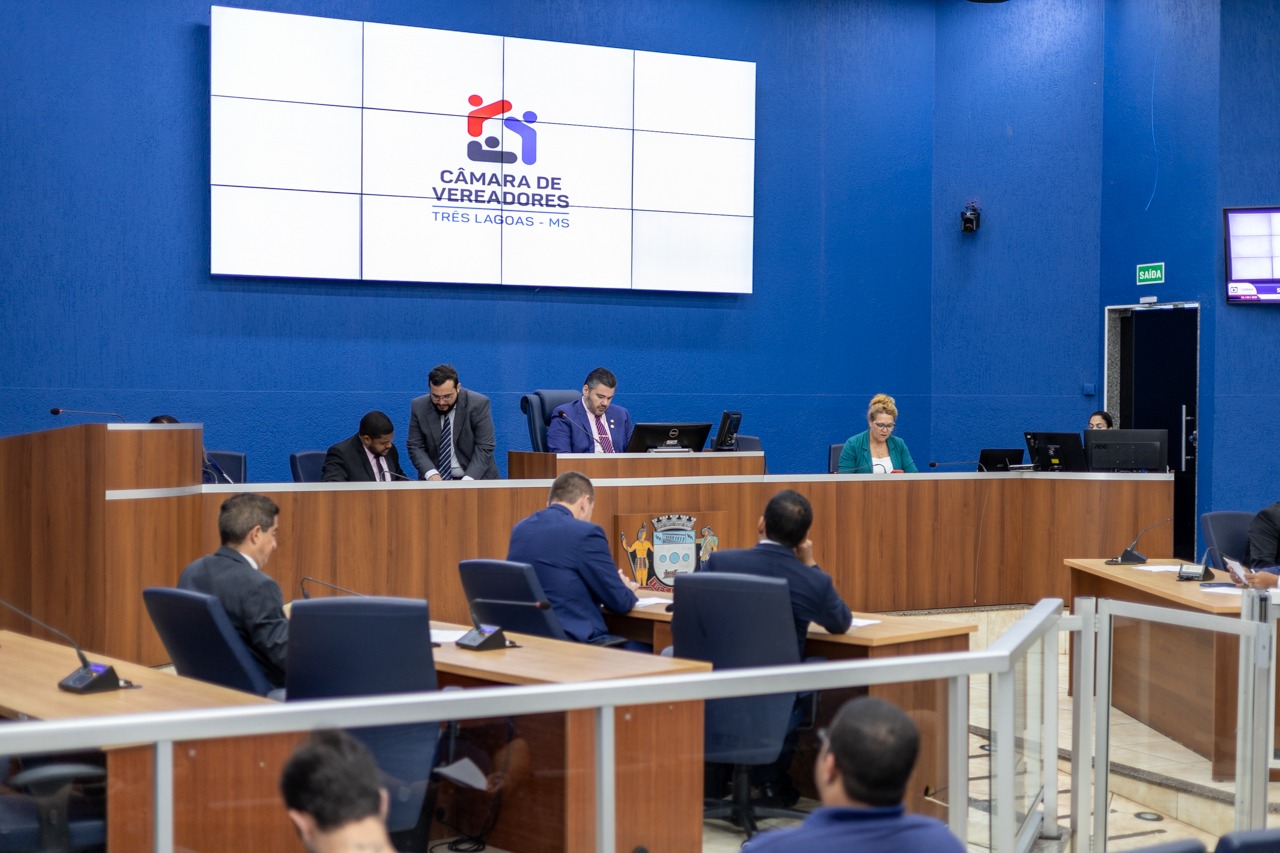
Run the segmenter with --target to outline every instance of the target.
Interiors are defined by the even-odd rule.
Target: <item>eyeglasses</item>
[[[447,393],[438,395],[434,393],[430,393],[430,398],[433,402],[444,403],[454,400],[457,396],[457,391],[456,389]]]
[[[873,423],[872,426],[879,430],[884,431],[891,431],[896,427],[896,423]]]

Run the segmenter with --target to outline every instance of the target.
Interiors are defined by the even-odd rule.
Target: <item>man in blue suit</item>
[[[622,614],[631,611],[637,600],[634,590],[639,586],[627,578],[614,563],[603,529],[590,521],[594,506],[594,488],[587,477],[577,472],[566,472],[557,477],[550,490],[547,507],[518,523],[511,533],[507,560],[532,565],[552,607],[567,634],[576,641],[595,644],[614,645],[617,639],[608,633],[601,610],[602,605],[611,612]]]
[[[584,383],[580,401],[559,406],[554,411],[547,431],[546,442],[548,451],[555,453],[624,453],[634,430],[629,413],[623,407],[612,404],[618,382],[614,374],[606,368],[598,367],[589,374]]]

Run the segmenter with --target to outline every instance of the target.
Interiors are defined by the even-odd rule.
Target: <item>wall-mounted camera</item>
[[[961,214],[962,222],[962,230],[964,233],[975,232],[980,228],[980,211],[975,202],[968,202]]]

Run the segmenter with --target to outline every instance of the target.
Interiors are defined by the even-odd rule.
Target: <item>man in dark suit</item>
[[[579,642],[613,645],[600,609],[602,605],[612,613],[627,613],[635,606],[637,584],[627,578],[614,563],[603,529],[591,521],[594,504],[594,489],[589,479],[578,472],[566,472],[557,477],[550,490],[547,507],[518,523],[511,533],[507,560],[531,564],[557,617],[568,635]]]
[[[762,539],[753,549],[717,551],[702,567],[702,571],[736,573],[786,579],[788,584],[798,648],[803,656],[809,622],[816,622],[832,634],[843,634],[851,627],[852,613],[835,591],[831,577],[820,569],[813,557],[813,542],[807,537],[813,518],[812,506],[804,496],[792,490],[783,490],[771,498],[758,522],[758,532]],[[752,768],[752,783],[760,787],[762,798],[770,804],[791,807],[800,794],[788,774],[797,742],[797,730],[811,702],[811,694],[800,694],[793,710],[789,733],[775,764]],[[712,796],[721,796],[715,786],[724,784],[723,766],[709,765],[707,776]]]
[[[394,444],[394,427],[389,417],[380,411],[373,411],[366,414],[361,420],[357,434],[330,447],[327,452],[321,478],[325,482],[382,482],[407,479],[398,460],[398,452]]]
[[[717,551],[701,569],[706,571],[739,573],[786,579],[788,583],[799,648],[803,653],[809,622],[816,622],[834,635],[848,632],[852,618],[850,610],[835,591],[831,577],[820,569],[813,557],[813,542],[807,537],[813,518],[812,506],[803,495],[791,490],[785,490],[773,495],[757,525],[761,540],[753,549]]]
[[[489,399],[483,395],[460,387],[457,371],[450,365],[437,365],[428,375],[430,393],[413,399],[411,406],[411,419],[407,444],[411,460],[423,480],[468,480],[497,479],[498,471],[494,457],[495,439]]]
[[[196,560],[183,570],[178,583],[179,588],[213,595],[220,600],[232,623],[273,685],[283,686],[287,652],[288,626],[279,585],[262,571],[277,546],[278,506],[264,495],[245,493],[232,496],[221,504],[218,522],[222,545],[215,553]]]
[[[617,387],[617,380],[614,374],[606,368],[600,367],[592,370],[584,382],[581,400],[556,407],[548,427],[546,441],[548,451],[555,453],[624,453],[633,433],[633,425],[627,409],[612,403]]]

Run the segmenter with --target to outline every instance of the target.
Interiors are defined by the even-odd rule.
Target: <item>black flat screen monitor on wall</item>
[[[1111,429],[1086,431],[1084,441],[1086,458],[1090,471],[1099,472],[1134,471],[1165,472],[1168,466],[1167,429]]]
[[[708,423],[637,423],[625,452],[701,452],[710,433],[712,424]]]
[[[736,449],[738,434],[742,417],[741,412],[724,410],[719,427],[716,434],[712,449],[716,451],[732,451]]]
[[[1226,294],[1228,303],[1249,304],[1280,304],[1280,207],[1260,207],[1256,208],[1223,208],[1226,275]]]
[[[1025,432],[1025,442],[1035,471],[1049,471],[1083,472],[1088,471],[1080,433],[1033,432]]]

